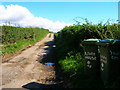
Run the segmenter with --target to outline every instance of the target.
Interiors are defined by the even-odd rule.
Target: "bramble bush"
[[[96,79],[87,78],[87,75],[85,75],[84,70],[84,52],[83,47],[81,43],[84,39],[88,39],[92,38],[96,39],[107,39],[111,38],[116,39],[120,39],[120,26],[117,24],[101,24],[93,25],[87,21],[87,19],[86,18],[86,23],[81,25],[79,23],[71,26],[67,26],[64,28],[59,32],[55,34],[56,50],[55,48],[56,54],[56,58],[57,58],[60,65],[62,69],[64,74],[67,75],[68,80],[70,80],[75,86],[76,87],[85,87],[83,88],[90,87],[103,87],[103,84],[102,84],[100,79],[96,78]]]

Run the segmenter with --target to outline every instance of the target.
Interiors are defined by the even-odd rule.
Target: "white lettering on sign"
[[[104,64],[102,62],[101,66],[104,67]]]
[[[92,68],[91,62],[89,61],[97,60],[96,55],[96,53],[92,52],[85,52],[85,59],[89,60],[86,62],[88,68]]]
[[[107,57],[102,55],[100,55],[100,59],[103,63],[107,63]]]
[[[92,65],[87,65],[88,68],[92,68]]]
[[[119,57],[115,56],[111,56],[111,59],[114,60],[119,60]]]
[[[101,58],[105,60],[107,59],[107,57],[102,55],[100,55],[100,59]]]
[[[85,52],[85,59],[94,60],[96,60],[96,54],[93,52]]]
[[[107,57],[103,55],[100,55],[101,65],[101,71],[104,71],[104,66],[107,62]]]
[[[90,56],[85,56],[85,59],[94,60],[96,60],[96,57]]]
[[[91,52],[85,52],[85,55],[95,55],[95,53]]]
[[[90,61],[87,61],[87,67],[89,68],[93,67],[92,66]]]
[[[119,60],[120,58],[120,52],[114,52],[110,50],[111,59],[114,60]]]
[[[120,52],[112,52],[110,49],[110,54],[113,55],[119,56],[120,54]]]
[[[104,63],[101,63],[101,71],[104,71]]]
[[[104,68],[101,67],[101,71],[104,71]]]
[[[90,64],[90,61],[87,61],[87,64]]]
[[[93,67],[91,66],[93,65],[89,65],[89,68]]]

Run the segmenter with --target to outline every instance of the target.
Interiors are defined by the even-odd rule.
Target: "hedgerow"
[[[101,24],[94,25],[90,23],[86,20],[86,23],[81,25],[81,24],[78,23],[71,26],[67,26],[57,33],[55,34],[56,40],[55,38],[56,46],[56,50],[55,48],[56,54],[56,56],[61,67],[65,75],[67,75],[67,80],[70,80],[75,86],[76,87],[85,87],[83,88],[90,87],[104,87],[102,83],[101,84],[101,80],[97,78],[95,79],[88,78],[84,72],[84,54],[83,45],[81,43],[84,39],[88,39],[92,38],[96,39],[107,39],[111,38],[116,39],[120,39],[120,25],[116,24]]]
[[[46,36],[49,32],[49,30],[41,28],[26,28],[18,27],[6,26],[2,26],[2,54],[7,54],[5,53],[10,54],[11,54],[19,51],[28,47],[29,46],[30,46],[39,41]]]

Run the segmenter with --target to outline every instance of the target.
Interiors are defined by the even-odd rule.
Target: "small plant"
[[[46,44],[50,41],[46,41],[44,43]]]
[[[50,33],[49,38],[51,38],[51,34]]]
[[[24,65],[21,65],[21,68],[24,68]]]
[[[24,65],[28,65],[30,63],[26,61],[25,63],[24,61]]]

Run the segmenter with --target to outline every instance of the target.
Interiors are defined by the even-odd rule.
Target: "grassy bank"
[[[39,41],[46,36],[49,32],[47,29],[33,28],[27,28],[15,27],[7,26],[3,26],[2,29],[2,54],[11,54],[22,50],[28,47],[29,46],[33,45],[34,44]]]
[[[116,24],[108,25],[110,24],[105,25],[107,24],[101,25],[103,24],[93,25],[87,21],[86,20],[86,24],[81,24],[83,25],[78,24],[71,26],[63,28],[61,31],[55,34],[56,40],[55,38],[56,46],[56,56],[61,67],[66,78],[66,81],[67,79],[69,83],[70,81],[74,87],[79,88],[98,88],[102,87],[105,88],[110,87],[108,88],[116,87],[120,87],[120,83],[119,82],[120,80],[107,84],[109,83],[103,84],[103,83],[101,79],[96,77],[97,78],[93,77],[93,78],[86,74],[84,71],[85,64],[84,63],[85,59],[84,58],[84,54],[83,47],[81,43],[84,39],[94,38],[101,39],[106,39],[111,38],[116,39],[120,39],[120,30],[118,25]]]

